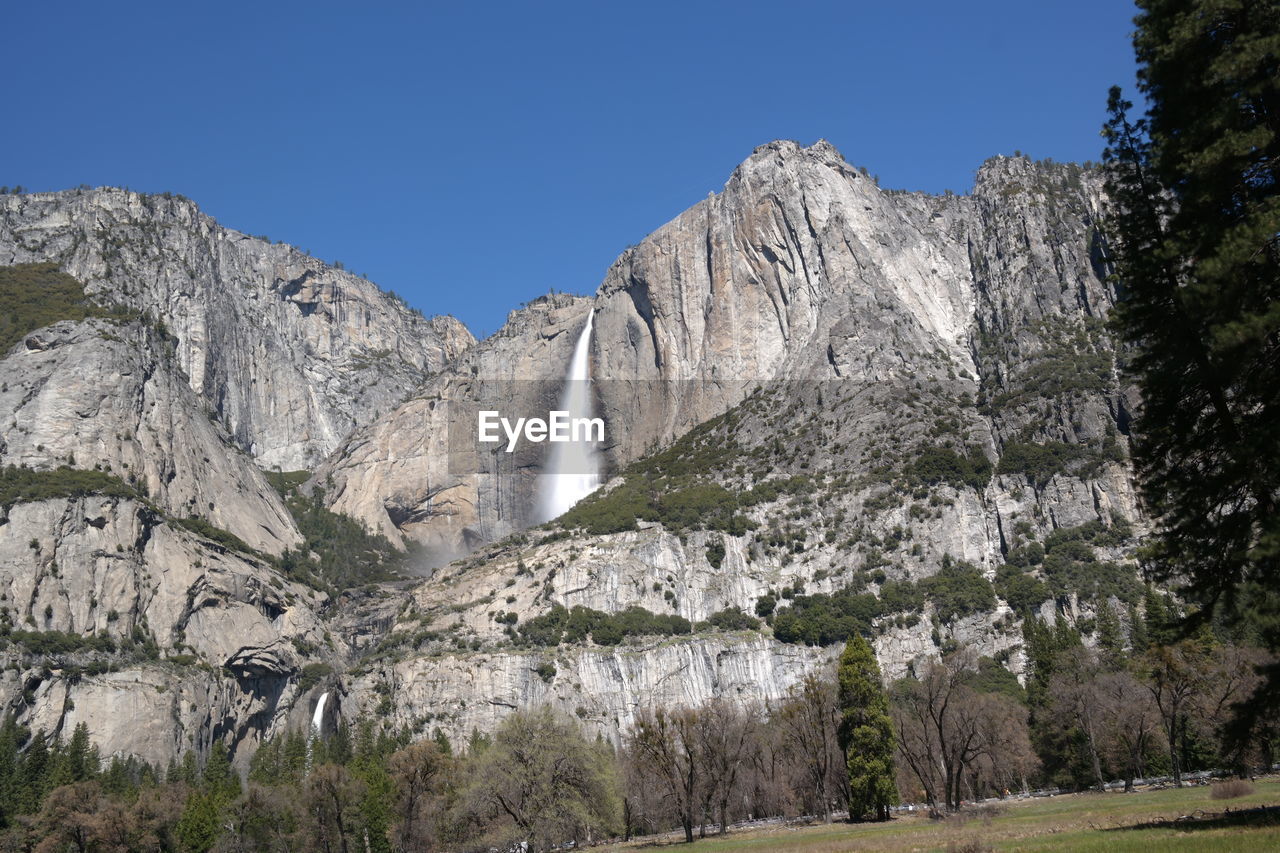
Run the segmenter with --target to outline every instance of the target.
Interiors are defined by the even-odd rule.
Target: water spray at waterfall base
[[[535,519],[538,523],[558,517],[600,486],[599,460],[594,441],[576,440],[562,443],[553,444],[547,468],[539,478],[535,511]],[[567,412],[570,419],[590,419],[594,415],[590,373],[590,350],[594,313],[592,308],[576,344],[566,377],[559,408]]]

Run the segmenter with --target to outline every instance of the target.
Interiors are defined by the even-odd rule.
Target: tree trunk
[[[1105,791],[1105,780],[1104,780],[1099,756],[1091,735],[1088,739],[1091,763],[1097,786],[1098,791]]]

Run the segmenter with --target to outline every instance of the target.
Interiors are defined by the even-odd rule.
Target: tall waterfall
[[[540,478],[538,489],[537,521],[541,522],[558,517],[600,486],[599,463],[593,443],[587,440],[553,443],[548,468]],[[571,418],[592,418],[593,404],[590,381],[590,347],[594,315],[593,308],[576,344],[559,405],[560,410],[568,411]]]
[[[312,718],[310,730],[307,737],[306,748],[306,764],[308,771],[312,764],[313,745],[316,739],[321,738],[325,706],[328,695],[327,691],[322,693],[318,701]]]

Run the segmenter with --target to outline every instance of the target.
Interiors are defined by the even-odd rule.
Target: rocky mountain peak
[[[889,678],[955,644],[968,644],[1017,674],[1026,666],[1017,623],[1029,609],[1085,622],[1111,601],[1133,604],[1141,591],[1126,549],[1143,522],[1130,482],[1124,426],[1132,404],[1103,321],[1114,302],[1094,224],[1102,190],[1096,174],[1076,166],[1002,157],[984,163],[969,197],[884,190],[822,140],[764,144],[732,172],[725,186],[621,253],[592,297],[549,293],[510,313],[502,329],[478,343],[452,318],[423,318],[368,282],[296,250],[221,227],[186,200],[110,190],[0,197],[0,265],[53,260],[100,303],[125,305],[129,317],[45,325],[3,355],[9,381],[0,392],[0,461],[25,466],[16,477],[61,490],[24,492],[0,523],[2,617],[25,626],[0,689],[23,719],[51,728],[80,720],[66,709],[142,707],[151,758],[220,738],[243,746],[305,720],[316,690],[330,690],[330,714],[376,714],[411,729],[427,720],[455,739],[492,728],[511,708],[550,702],[614,738],[633,718],[638,699],[778,699],[853,629],[869,635]],[[449,436],[474,430],[477,401],[522,414],[554,405],[589,310],[594,403],[612,436],[602,452],[606,485],[559,520],[534,528],[533,490],[547,460],[540,447],[509,454],[457,445]],[[345,589],[336,607],[304,567],[337,529],[363,549],[428,548],[419,579]],[[61,680],[25,644],[47,631],[86,631],[112,638],[121,671]],[[135,730],[96,716],[88,722],[105,751],[142,749]],[[267,477],[257,467],[312,470]]]
[[[103,304],[120,304],[160,320],[175,338],[175,354],[192,390],[208,401],[233,438],[263,466],[289,470],[311,467],[332,450],[352,428],[395,406],[425,379],[471,347],[475,339],[453,318],[426,318],[369,281],[287,245],[224,228],[184,197],[107,188],[0,197],[0,264],[52,261],[83,283],[86,294]]]

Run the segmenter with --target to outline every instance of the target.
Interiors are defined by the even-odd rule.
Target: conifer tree
[[[1124,665],[1124,642],[1119,621],[1109,599],[1103,599],[1099,605],[1096,623],[1096,636],[1103,663],[1109,671],[1122,669]]]
[[[448,737],[440,727],[435,727],[432,738],[439,748],[442,754],[448,756],[452,755],[452,746]]]
[[[202,788],[218,802],[222,804],[228,803],[241,793],[240,779],[232,767],[227,749],[221,741],[216,741],[212,746],[202,774]]]
[[[194,750],[189,750],[183,754],[182,759],[178,767],[176,776],[171,776],[168,781],[180,781],[192,787],[196,786],[200,776],[197,757]]]
[[[1134,458],[1147,506],[1158,524],[1148,562],[1159,575],[1184,585],[1183,593],[1198,606],[1194,621],[1252,622],[1273,649],[1280,649],[1280,326],[1280,18],[1280,5],[1273,0],[1140,0],[1134,43],[1146,113],[1139,117],[1117,87],[1110,93],[1105,155],[1111,209],[1107,230],[1120,298],[1116,315],[1118,329],[1132,346],[1131,368],[1142,393],[1143,405],[1135,424]],[[1269,678],[1272,698],[1280,696],[1280,668],[1273,667]],[[1272,703],[1260,700],[1246,705],[1256,709]]]
[[[869,643],[857,633],[847,641],[838,666],[838,699],[841,716],[838,732],[839,741],[845,756],[850,792],[849,811],[851,820],[888,820],[890,806],[898,803],[898,793],[894,779],[893,757],[895,744],[888,699],[882,683],[879,667]]]
[[[220,821],[221,805],[214,795],[201,791],[195,791],[189,795],[176,828],[176,832],[184,850],[196,853],[204,853],[210,850],[217,841],[220,829]]]
[[[19,727],[11,714],[6,714],[0,726],[0,829],[5,828],[16,812],[18,787],[20,780],[20,771],[21,767],[19,750],[25,739]]]
[[[50,756],[43,730],[38,730],[22,758],[22,768],[19,778],[17,794],[17,811],[29,814],[35,812],[49,789],[47,776],[50,769]]]

